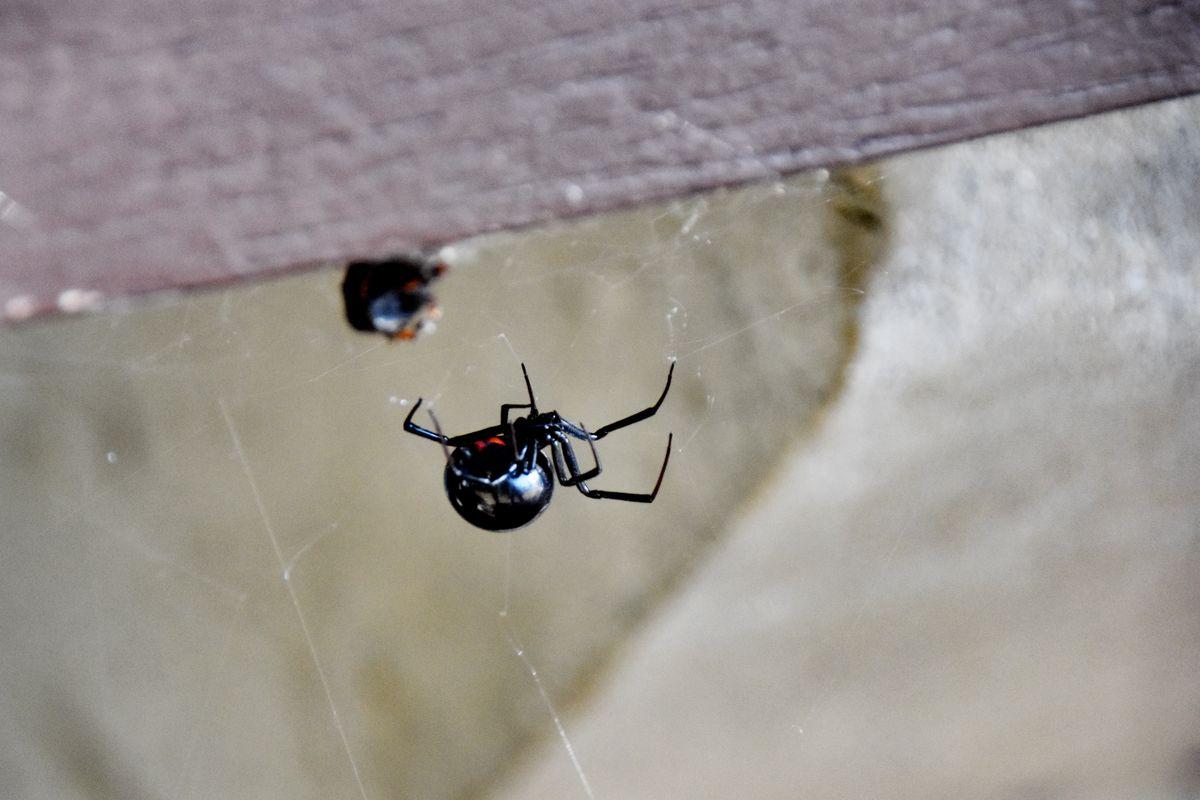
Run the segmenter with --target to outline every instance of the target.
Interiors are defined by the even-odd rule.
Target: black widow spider
[[[500,424],[455,437],[445,436],[431,411],[436,433],[412,423],[421,402],[419,398],[405,419],[404,431],[441,443],[446,453],[445,486],[450,503],[466,521],[484,530],[507,531],[529,524],[548,506],[553,494],[555,477],[562,486],[576,486],[583,495],[595,499],[611,499],[647,503],[654,502],[665,475],[673,436],[669,434],[666,455],[651,493],[631,493],[591,489],[585,482],[601,474],[602,469],[594,443],[612,432],[653,416],[664,401],[670,387],[674,366],[672,362],[662,394],[654,405],[591,432],[562,418],[557,411],[539,412],[525,364],[521,365],[529,397],[529,403],[501,405]],[[581,472],[570,438],[589,442],[595,467]],[[509,411],[518,408],[530,408],[529,415],[509,420]],[[553,456],[553,474],[551,463],[542,451],[549,446]]]

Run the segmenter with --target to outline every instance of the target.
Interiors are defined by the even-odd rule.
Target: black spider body
[[[555,479],[552,467],[544,452],[537,452],[532,469],[521,459],[514,459],[512,446],[506,434],[454,448],[444,470],[444,480],[448,498],[458,513],[471,524],[486,530],[511,530],[529,524],[545,510],[553,496]]]
[[[649,503],[656,498],[669,460],[672,436],[668,437],[667,452],[653,490],[648,493],[614,492],[589,488],[586,482],[601,474],[602,469],[594,443],[613,431],[655,415],[669,391],[674,365],[670,369],[663,393],[653,406],[592,432],[563,418],[555,411],[539,413],[526,369],[522,366],[530,402],[519,404],[501,404],[501,424],[459,436],[445,437],[435,421],[436,433],[412,423],[422,400],[418,400],[408,415],[404,427],[407,432],[441,443],[446,450],[445,487],[452,506],[469,523],[485,530],[508,531],[529,524],[545,510],[553,496],[555,482],[576,488],[587,497]],[[581,472],[571,439],[588,441],[595,466]],[[513,408],[529,408],[530,414],[510,420],[508,415]]]

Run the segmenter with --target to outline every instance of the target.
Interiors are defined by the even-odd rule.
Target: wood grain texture
[[[463,236],[827,164],[850,161],[1200,90],[1200,2],[994,0],[817,2],[628,0],[622,3],[528,2],[504,7],[482,0],[394,3],[321,0],[116,0],[103,4],[72,0],[52,4],[1,0],[0,12],[0,305],[9,317],[90,304],[93,291],[108,296],[217,282],[448,241]]]

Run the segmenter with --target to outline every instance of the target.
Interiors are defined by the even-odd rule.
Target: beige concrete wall
[[[574,750],[596,798],[1192,798],[1200,794],[1200,193],[1200,102],[1192,99],[901,158],[879,165],[894,213],[891,249],[871,278],[862,310],[862,340],[842,394],[689,583],[626,645],[627,655],[570,728]],[[580,775],[551,741],[512,780],[503,798],[583,796]]]
[[[0,780],[24,797],[456,797],[484,786],[526,745],[555,731],[541,692],[564,708],[586,693],[626,636],[724,532],[728,520],[785,453],[842,376],[857,277],[843,275],[842,239],[870,241],[878,235],[836,212],[873,201],[819,175],[719,194],[552,229],[463,243],[450,256],[456,268],[437,289],[446,313],[438,332],[410,345],[355,334],[342,322],[337,270],[7,333],[0,340],[0,536],[0,710]],[[655,401],[672,358],[679,361],[671,394],[658,417],[603,440],[604,473],[592,486],[645,492],[652,485],[670,430],[676,443],[661,496],[653,506],[593,501],[565,488],[536,526],[508,537],[471,529],[454,514],[442,490],[443,453],[436,445],[402,433],[404,415],[420,395],[437,408],[442,424],[455,435],[496,422],[500,403],[523,399],[519,362],[527,362],[542,405],[596,428]]]

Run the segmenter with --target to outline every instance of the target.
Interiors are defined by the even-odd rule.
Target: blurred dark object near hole
[[[346,319],[355,330],[381,334],[390,339],[412,340],[422,333],[431,331],[441,312],[429,287],[447,270],[446,265],[441,260],[417,254],[400,256],[378,261],[356,261],[348,264],[342,286]]]

